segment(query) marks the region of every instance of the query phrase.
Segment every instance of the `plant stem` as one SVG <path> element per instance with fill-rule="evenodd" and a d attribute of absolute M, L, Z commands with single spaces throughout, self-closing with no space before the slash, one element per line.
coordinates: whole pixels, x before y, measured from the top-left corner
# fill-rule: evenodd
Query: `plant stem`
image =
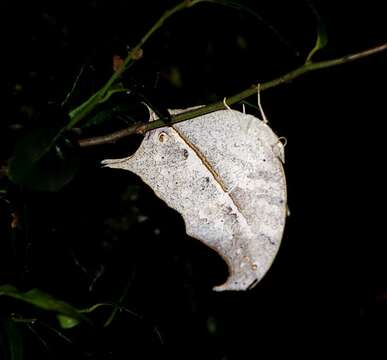
<path fill-rule="evenodd" d="M 387 50 L 387 43 L 356 53 L 346 55 L 342 57 L 318 62 L 308 62 L 296 69 L 284 75 L 270 81 L 260 84 L 260 92 L 288 82 L 310 72 L 332 67 L 343 64 L 376 54 L 381 52 Z M 105 135 L 97 137 L 79 140 L 79 145 L 82 147 L 111 143 L 130 135 L 138 133 L 143 134 L 150 130 L 162 127 L 167 125 L 164 118 L 148 123 L 137 123 L 127 128 Z M 216 111 L 226 109 L 223 100 L 218 102 L 192 110 L 173 116 L 168 125 L 184 121 Z M 226 99 L 228 106 L 237 103 L 244 99 L 256 94 L 258 90 L 258 84 L 257 84 L 241 92 Z"/>
<path fill-rule="evenodd" d="M 70 121 L 66 128 L 67 129 L 71 129 L 81 120 L 86 116 L 100 103 L 104 100 L 114 84 L 120 77 L 126 69 L 127 70 L 134 62 L 142 57 L 142 47 L 151 36 L 163 25 L 166 20 L 176 13 L 184 9 L 205 1 L 206 0 L 193 0 L 189 1 L 185 0 L 174 7 L 166 11 L 154 25 L 150 29 L 133 49 L 128 54 L 122 65 L 113 74 L 101 89 L 100 89 L 87 100 L 69 113 Z"/>

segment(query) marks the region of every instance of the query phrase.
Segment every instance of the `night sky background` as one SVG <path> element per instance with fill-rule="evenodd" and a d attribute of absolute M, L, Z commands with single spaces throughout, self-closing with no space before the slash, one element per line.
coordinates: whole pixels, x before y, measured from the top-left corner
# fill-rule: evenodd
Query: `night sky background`
<path fill-rule="evenodd" d="M 386 116 L 387 52 L 342 66 L 315 72 L 262 93 L 262 105 L 274 131 L 287 139 L 285 171 L 287 175 L 290 212 L 280 250 L 270 271 L 252 291 L 217 293 L 211 290 L 227 278 L 227 266 L 217 254 L 185 233 L 183 220 L 132 173 L 101 168 L 100 161 L 105 158 L 129 156 L 141 142 L 141 136 L 132 136 L 110 145 L 70 149 L 77 170 L 73 178 L 57 191 L 36 190 L 33 186 L 18 186 L 7 178 L 5 169 L 19 139 L 26 131 L 66 123 L 66 112 L 85 100 L 111 76 L 113 55 L 124 56 L 167 8 L 175 5 L 177 1 L 111 1 L 95 0 L 74 3 L 62 1 L 1 1 L 0 8 L 1 58 L 0 181 L 0 284 L 10 284 L 23 291 L 38 288 L 78 308 L 86 308 L 98 303 L 121 303 L 124 310 L 117 313 L 110 326 L 102 326 L 113 310 L 107 306 L 88 315 L 94 324 L 82 323 L 71 329 L 61 329 L 53 314 L 8 297 L 0 297 L 0 359 L 11 359 L 10 343 L 23 349 L 25 359 L 147 359 L 165 355 L 172 359 L 235 359 L 258 358 L 264 352 L 311 356 L 332 351 L 338 344 L 345 352 L 357 346 L 354 340 L 345 347 L 343 338 L 359 325 L 359 304 L 361 329 L 368 333 L 387 320 L 387 271 L 382 218 L 385 194 L 383 169 L 385 134 L 382 129 Z M 206 3 L 181 12 L 170 19 L 144 47 L 144 55 L 123 78 L 124 84 L 149 94 L 160 107 L 181 108 L 214 102 L 239 92 L 258 82 L 268 81 L 302 65 L 315 40 L 316 19 L 308 0 L 234 1 L 235 8 Z M 316 60 L 333 58 L 379 45 L 387 40 L 387 26 L 381 1 L 313 1 L 314 6 L 326 25 L 329 45 L 316 56 Z M 138 98 L 117 96 L 101 108 L 105 121 L 82 129 L 82 135 L 72 134 L 72 139 L 109 133 L 147 116 Z M 64 107 L 60 106 L 82 68 L 82 75 L 72 97 Z M 13 323 L 11 313 L 26 319 L 37 318 L 36 324 Z M 359 262 L 354 256 L 359 243 L 362 252 Z M 259 115 L 253 107 L 248 112 Z M 256 105 L 255 96 L 248 101 Z"/>

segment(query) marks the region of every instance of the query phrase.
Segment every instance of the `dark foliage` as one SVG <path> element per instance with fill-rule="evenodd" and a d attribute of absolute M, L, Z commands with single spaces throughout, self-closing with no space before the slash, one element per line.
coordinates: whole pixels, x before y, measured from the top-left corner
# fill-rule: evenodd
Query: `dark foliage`
<path fill-rule="evenodd" d="M 97 304 L 106 304 L 85 315 L 90 321 L 83 321 L 68 329 L 60 326 L 55 313 L 0 293 L 0 359 L 148 359 L 164 355 L 178 359 L 246 359 L 249 353 L 286 351 L 288 355 L 315 354 L 342 342 L 342 326 L 349 324 L 343 313 L 353 299 L 342 292 L 355 276 L 346 261 L 359 238 L 348 233 L 360 224 L 343 225 L 349 211 L 346 196 L 349 192 L 351 207 L 362 213 L 359 193 L 364 192 L 364 187 L 354 185 L 364 172 L 378 173 L 381 164 L 371 162 L 383 153 L 381 123 L 384 119 L 384 92 L 379 90 L 387 83 L 385 54 L 313 74 L 262 94 L 263 107 L 275 131 L 288 139 L 286 168 L 290 211 L 282 246 L 271 270 L 257 287 L 247 293 L 215 293 L 211 289 L 227 277 L 227 267 L 216 254 L 185 234 L 184 223 L 178 214 L 167 207 L 135 175 L 100 168 L 101 159 L 130 155 L 138 146 L 142 137 L 132 136 L 113 144 L 84 149 L 78 148 L 77 139 L 109 133 L 146 118 L 147 114 L 138 94 L 139 89 L 158 109 L 186 107 L 215 101 L 240 91 L 255 83 L 270 80 L 302 64 L 314 44 L 316 23 L 307 1 L 239 1 L 265 20 L 261 23 L 250 11 L 204 4 L 180 13 L 166 23 L 144 48 L 144 57 L 123 76 L 121 85 L 131 90 L 129 95 L 115 95 L 95 111 L 75 130 L 61 133 L 60 129 L 68 122 L 68 111 L 83 102 L 111 76 L 113 55 L 124 56 L 167 7 L 174 5 L 173 1 L 93 1 L 73 3 L 64 1 L 2 2 L 0 6 L 3 63 L 2 68 L 0 139 L 0 286 L 8 283 L 23 292 L 36 288 L 81 310 Z M 315 6 L 327 27 L 329 43 L 317 58 L 332 58 L 374 46 L 387 39 L 384 15 L 380 5 L 362 1 L 345 3 L 316 1 Z M 373 320 L 386 321 L 387 271 L 379 234 L 368 234 L 360 243 L 377 249 L 375 284 L 365 274 L 361 279 L 361 319 L 365 329 L 370 329 Z M 356 174 L 349 178 L 346 168 L 353 157 L 356 161 Z M 370 148 L 369 155 L 354 156 L 357 148 Z M 371 213 L 375 230 L 380 222 L 377 213 Z M 380 187 L 366 189 L 375 198 Z M 77 85 L 69 98 L 64 102 L 78 76 Z M 361 129 L 360 137 L 351 135 L 352 129 Z M 54 146 L 45 146 L 54 139 Z"/>

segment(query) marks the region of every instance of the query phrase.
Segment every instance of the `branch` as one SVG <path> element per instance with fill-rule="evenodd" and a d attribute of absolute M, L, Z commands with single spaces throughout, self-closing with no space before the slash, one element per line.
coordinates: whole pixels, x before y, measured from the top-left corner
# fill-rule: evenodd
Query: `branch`
<path fill-rule="evenodd" d="M 78 140 L 79 147 L 85 147 L 106 144 L 113 143 L 125 137 L 138 133 L 140 133 L 139 130 L 145 124 L 141 122 L 142 123 L 137 123 L 127 128 L 105 135 L 82 139 Z"/>
<path fill-rule="evenodd" d="M 79 140 L 79 145 L 82 147 L 111 143 L 133 134 L 143 134 L 147 131 L 187 120 L 213 112 L 219 110 L 226 109 L 223 100 L 215 103 L 176 115 L 166 124 L 165 119 L 161 119 L 151 122 L 145 124 L 141 122 L 134 124 L 128 128 L 105 135 L 97 137 L 82 139 Z M 334 59 L 316 62 L 307 62 L 302 66 L 282 76 L 270 81 L 260 84 L 260 91 L 262 91 L 288 82 L 310 72 L 323 69 L 328 68 L 347 63 L 382 52 L 387 50 L 387 43 L 356 53 L 346 55 L 342 57 Z M 228 105 L 234 104 L 257 93 L 258 89 L 258 83 L 250 88 L 226 99 Z"/>

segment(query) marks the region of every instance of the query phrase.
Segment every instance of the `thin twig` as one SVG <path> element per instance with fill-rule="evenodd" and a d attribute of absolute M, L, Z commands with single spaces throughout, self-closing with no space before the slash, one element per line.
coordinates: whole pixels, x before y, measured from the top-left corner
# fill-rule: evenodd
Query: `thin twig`
<path fill-rule="evenodd" d="M 288 73 L 273 80 L 264 83 L 255 85 L 233 96 L 227 98 L 227 104 L 230 105 L 237 103 L 257 93 L 258 85 L 260 86 L 260 92 L 288 82 L 297 78 L 307 73 L 314 71 L 332 67 L 350 62 L 379 53 L 383 51 L 387 50 L 387 43 L 356 53 L 346 55 L 342 57 L 334 59 L 316 62 L 308 62 L 302 66 Z M 164 121 L 167 119 L 161 119 L 151 122 L 145 124 L 141 122 L 134 124 L 127 128 L 108 134 L 101 136 L 79 140 L 79 145 L 82 147 L 111 143 L 128 136 L 135 134 L 143 134 L 147 131 L 187 120 L 213 112 L 224 109 L 225 107 L 223 100 L 212 104 L 182 113 L 172 117 L 168 124 Z"/>
<path fill-rule="evenodd" d="M 129 127 L 112 133 L 100 136 L 82 139 L 81 138 L 78 142 L 81 147 L 85 147 L 106 144 L 113 143 L 123 138 L 136 133 L 140 133 L 139 129 L 145 124 L 141 122 L 133 125 Z"/>
<path fill-rule="evenodd" d="M 66 105 L 77 87 L 81 77 L 82 76 L 85 69 L 85 65 L 82 65 L 82 66 L 78 74 L 77 75 L 75 80 L 70 91 L 67 94 L 64 100 L 62 101 L 61 105 L 63 108 L 65 104 Z"/>

